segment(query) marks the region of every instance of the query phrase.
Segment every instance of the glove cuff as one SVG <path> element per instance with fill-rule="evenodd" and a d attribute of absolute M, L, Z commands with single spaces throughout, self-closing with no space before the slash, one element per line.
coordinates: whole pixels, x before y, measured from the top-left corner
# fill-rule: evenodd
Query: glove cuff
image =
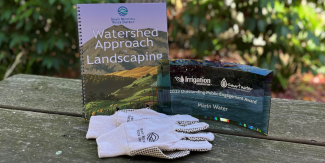
<path fill-rule="evenodd" d="M 87 131 L 86 138 L 89 139 L 95 139 L 104 134 L 116 128 L 116 116 L 115 114 L 111 116 L 100 116 L 102 115 L 95 116 L 91 116 L 89 124 L 88 133 Z"/>
<path fill-rule="evenodd" d="M 97 138 L 96 140 L 98 147 L 98 152 L 99 158 L 109 157 L 113 157 L 123 155 L 130 155 L 130 150 L 127 141 L 126 133 L 124 123 L 117 128 Z"/>

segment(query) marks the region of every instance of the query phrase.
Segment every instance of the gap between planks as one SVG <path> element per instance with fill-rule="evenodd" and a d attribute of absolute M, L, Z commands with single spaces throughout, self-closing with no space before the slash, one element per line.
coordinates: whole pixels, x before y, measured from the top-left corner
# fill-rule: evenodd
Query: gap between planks
<path fill-rule="evenodd" d="M 288 139 L 276 137 L 262 135 L 260 136 L 256 135 L 252 135 L 240 133 L 238 133 L 226 131 L 211 129 L 207 129 L 203 131 L 205 131 L 210 132 L 227 135 L 239 136 L 253 138 L 270 140 L 277 141 L 287 142 L 303 144 L 321 146 L 325 146 L 325 142 L 318 142 L 314 140 L 310 140 L 292 139 Z M 76 117 L 83 117 L 83 115 L 81 114 L 64 112 L 52 111 L 42 110 L 30 108 L 20 107 L 4 105 L 0 105 L 0 108 L 6 109 L 17 110 L 28 111 L 42 113 L 52 114 L 69 116 Z"/>

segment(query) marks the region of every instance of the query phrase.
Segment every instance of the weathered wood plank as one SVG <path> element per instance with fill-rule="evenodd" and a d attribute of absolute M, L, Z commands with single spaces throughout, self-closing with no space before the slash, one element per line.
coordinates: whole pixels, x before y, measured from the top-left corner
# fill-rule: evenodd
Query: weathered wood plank
<path fill-rule="evenodd" d="M 276 99 L 272 99 L 271 107 L 270 122 L 270 126 L 269 128 L 270 132 L 270 136 L 280 137 L 285 138 L 296 138 L 314 141 L 321 142 L 325 143 L 325 103 L 312 102 L 297 100 Z"/>
<path fill-rule="evenodd" d="M 29 75 L 16 75 L 0 82 L 0 105 L 7 105 L 31 108 L 42 111 L 57 111 L 69 113 L 82 114 L 81 85 L 81 81 L 79 80 Z M 269 131 L 269 136 L 274 137 L 290 139 L 301 139 L 307 141 L 325 142 L 325 117 L 325 103 L 310 102 L 295 100 L 273 99 L 272 98 Z M 218 130 L 236 133 L 242 133 L 254 136 L 261 136 L 261 134 L 246 128 L 221 122 L 217 123 L 211 121 L 207 121 L 212 127 L 210 128 L 217 128 Z"/>
<path fill-rule="evenodd" d="M 85 139 L 88 123 L 84 122 L 82 118 L 32 112 L 3 109 L 0 108 L 0 120 L 1 124 L 0 131 L 0 162 L 94 162 L 165 162 L 166 160 L 149 157 L 140 156 L 132 157 L 125 156 L 113 158 L 99 159 L 97 155 L 97 146 L 95 140 L 89 140 Z M 173 160 L 170 162 L 251 162 L 324 162 L 325 158 L 324 153 L 325 147 L 299 144 L 258 139 L 219 134 L 215 134 L 215 140 L 212 142 L 213 146 L 213 150 L 209 152 L 192 152 L 189 156 L 179 159 Z"/>
<path fill-rule="evenodd" d="M 269 125 L 269 137 L 285 139 L 299 139 L 308 141 L 313 142 L 325 143 L 325 103 L 311 102 L 307 101 L 295 100 L 280 99 L 272 98 L 271 103 L 271 107 Z M 261 134 L 253 131 L 252 130 L 235 125 L 227 123 L 219 122 L 218 123 L 207 120 L 206 122 L 218 130 L 236 133 L 241 133 L 254 136 L 261 136 Z"/>
<path fill-rule="evenodd" d="M 15 75 L 0 82 L 0 105 L 6 105 L 20 107 L 24 107 L 41 110 L 54 111 L 76 113 L 82 114 L 82 105 L 81 80 L 68 79 L 51 77 L 31 75 L 23 75 Z"/>

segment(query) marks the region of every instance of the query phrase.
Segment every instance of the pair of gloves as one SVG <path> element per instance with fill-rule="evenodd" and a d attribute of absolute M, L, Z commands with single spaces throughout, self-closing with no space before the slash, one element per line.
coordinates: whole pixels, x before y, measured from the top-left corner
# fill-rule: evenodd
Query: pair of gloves
<path fill-rule="evenodd" d="M 190 151 L 208 151 L 212 149 L 212 145 L 207 141 L 212 141 L 215 136 L 211 133 L 195 133 L 208 128 L 208 124 L 198 121 L 198 119 L 188 115 L 178 115 L 170 116 L 156 112 L 148 108 L 142 109 L 130 109 L 120 110 L 111 116 L 92 116 L 89 123 L 89 128 L 86 137 L 88 139 L 96 139 L 98 147 L 98 152 L 99 158 L 120 156 L 121 155 L 130 155 L 128 156 L 142 155 L 168 159 L 183 157 L 190 154 Z"/>

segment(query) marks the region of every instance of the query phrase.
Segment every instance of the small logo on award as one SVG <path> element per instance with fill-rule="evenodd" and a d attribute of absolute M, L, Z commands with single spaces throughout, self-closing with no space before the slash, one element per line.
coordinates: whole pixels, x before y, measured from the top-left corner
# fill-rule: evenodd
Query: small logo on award
<path fill-rule="evenodd" d="M 181 77 L 174 77 L 178 83 L 179 82 L 184 83 L 184 79 L 182 75 Z"/>
<path fill-rule="evenodd" d="M 118 8 L 118 13 L 120 16 L 124 16 L 128 14 L 128 9 L 126 7 L 122 6 Z"/>
<path fill-rule="evenodd" d="M 220 84 L 223 88 L 226 88 L 227 86 L 227 80 L 226 82 L 225 78 L 223 78 Z"/>
<path fill-rule="evenodd" d="M 239 82 L 238 85 L 235 85 L 231 83 L 228 83 L 224 77 L 220 83 L 221 87 L 226 88 L 234 89 L 237 90 L 246 92 L 250 92 L 253 88 L 246 86 L 242 86 Z"/>
<path fill-rule="evenodd" d="M 153 132 L 152 132 L 148 134 L 147 135 L 147 140 L 150 142 L 154 142 L 158 140 L 159 139 L 159 135 L 157 133 Z"/>

